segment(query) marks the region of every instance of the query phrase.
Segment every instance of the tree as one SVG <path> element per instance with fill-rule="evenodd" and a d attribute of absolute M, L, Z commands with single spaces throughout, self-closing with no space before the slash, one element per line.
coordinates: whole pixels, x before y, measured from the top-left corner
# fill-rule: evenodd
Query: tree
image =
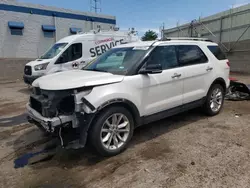
<path fill-rule="evenodd" d="M 158 38 L 158 34 L 155 32 L 151 30 L 149 30 L 145 32 L 144 36 L 142 36 L 141 40 L 144 41 L 149 41 L 156 40 Z"/>

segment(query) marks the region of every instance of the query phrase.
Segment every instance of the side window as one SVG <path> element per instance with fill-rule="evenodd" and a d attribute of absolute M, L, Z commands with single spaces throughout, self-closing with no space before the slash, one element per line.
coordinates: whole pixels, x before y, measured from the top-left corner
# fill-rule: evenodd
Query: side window
<path fill-rule="evenodd" d="M 76 43 L 74 44 L 73 44 L 67 48 L 65 52 L 63 52 L 63 53 L 60 58 L 59 58 L 57 63 L 64 63 L 76 60 L 82 57 L 82 43 Z"/>
<path fill-rule="evenodd" d="M 175 46 L 159 46 L 155 48 L 149 57 L 147 64 L 161 64 L 163 70 L 173 68 L 178 66 L 177 58 L 176 53 Z"/>
<path fill-rule="evenodd" d="M 206 63 L 208 60 L 204 53 L 202 51 L 198 46 L 194 45 L 179 45 L 178 48 L 178 57 L 180 66 L 185 66 L 197 64 Z"/>
<path fill-rule="evenodd" d="M 208 46 L 208 48 L 218 60 L 223 60 L 227 59 L 225 55 L 219 47 L 220 46 Z"/>

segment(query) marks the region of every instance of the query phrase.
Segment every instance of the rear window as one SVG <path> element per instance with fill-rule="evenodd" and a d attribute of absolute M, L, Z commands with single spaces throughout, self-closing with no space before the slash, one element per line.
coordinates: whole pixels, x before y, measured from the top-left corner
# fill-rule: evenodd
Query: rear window
<path fill-rule="evenodd" d="M 214 55 L 218 60 L 223 60 L 227 59 L 225 55 L 219 47 L 220 46 L 208 46 L 208 48 Z"/>

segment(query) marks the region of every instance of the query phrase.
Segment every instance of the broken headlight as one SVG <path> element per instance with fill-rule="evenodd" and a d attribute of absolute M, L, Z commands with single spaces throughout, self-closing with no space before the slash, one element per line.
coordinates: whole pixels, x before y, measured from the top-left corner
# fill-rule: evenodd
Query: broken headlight
<path fill-rule="evenodd" d="M 75 110 L 75 107 L 74 96 L 70 95 L 72 96 L 68 96 L 64 98 L 59 102 L 57 107 L 59 114 L 73 114 Z"/>

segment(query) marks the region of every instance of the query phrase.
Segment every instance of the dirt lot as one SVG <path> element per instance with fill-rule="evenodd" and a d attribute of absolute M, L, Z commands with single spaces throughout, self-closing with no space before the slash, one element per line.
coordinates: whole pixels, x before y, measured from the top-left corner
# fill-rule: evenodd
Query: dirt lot
<path fill-rule="evenodd" d="M 82 150 L 64 150 L 59 148 L 52 150 L 55 141 L 47 138 L 35 127 L 27 123 L 25 117 L 25 104 L 28 99 L 29 89 L 21 82 L 15 83 L 0 83 L 0 167 L 0 187 L 42 187 L 46 188 L 77 187 L 151 187 L 210 187 L 237 187 L 242 188 L 250 186 L 250 101 L 232 102 L 226 100 L 223 112 L 215 117 L 206 117 L 197 110 L 175 116 L 137 129 L 129 147 L 123 154 L 110 158 L 99 158 L 86 149 Z M 246 83 L 250 83 L 250 76 L 244 76 L 236 75 L 235 77 Z M 24 162 L 20 166 L 20 161 L 25 161 L 25 157 L 30 159 Z"/>

